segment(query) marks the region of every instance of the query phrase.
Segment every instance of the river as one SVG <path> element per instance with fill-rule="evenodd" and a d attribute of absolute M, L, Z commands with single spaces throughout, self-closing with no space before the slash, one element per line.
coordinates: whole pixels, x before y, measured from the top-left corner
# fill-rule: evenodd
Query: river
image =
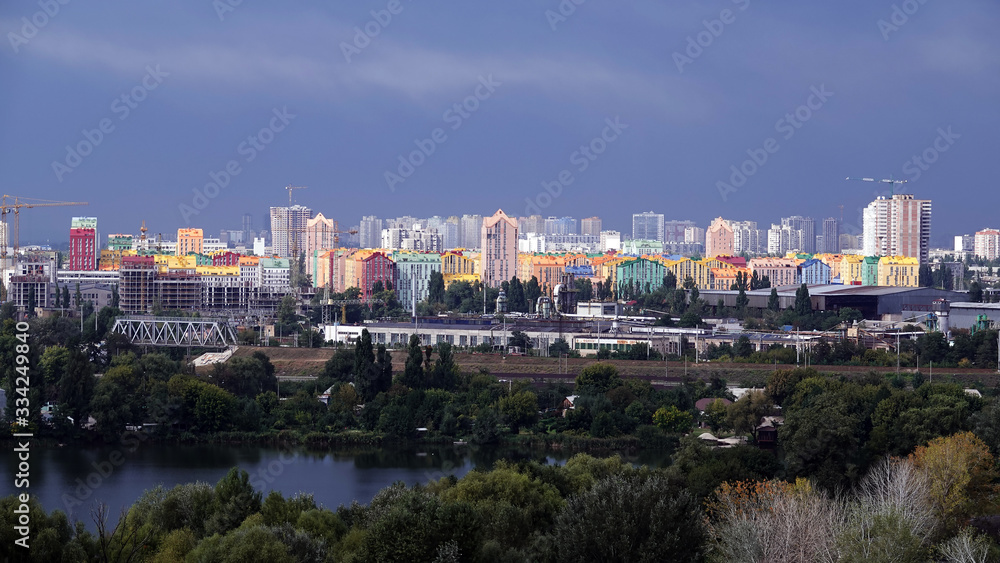
<path fill-rule="evenodd" d="M 176 445 L 142 444 L 130 453 L 113 448 L 35 447 L 31 450 L 29 491 L 48 512 L 60 508 L 73 520 L 83 521 L 92 532 L 95 528 L 90 512 L 100 503 L 107 504 L 112 525 L 116 521 L 121 510 L 130 506 L 146 491 L 160 485 L 168 489 L 178 484 L 202 481 L 213 485 L 235 465 L 247 471 L 254 486 L 265 494 L 275 489 L 288 497 L 300 492 L 312 494 L 318 504 L 331 509 L 357 501 L 365 505 L 383 488 L 399 480 L 411 485 L 429 482 L 448 475 L 460 477 L 475 468 L 489 468 L 499 459 L 532 459 L 562 464 L 570 455 L 562 452 L 531 452 L 506 448 L 459 445 L 394 448 L 361 447 L 312 450 L 301 448 L 282 449 L 270 447 L 219 445 Z M 665 464 L 666 453 L 656 453 L 629 461 L 657 466 Z M 11 476 L 18 472 L 16 456 L 3 456 L 4 473 Z M 13 478 L 0 481 L 0 497 L 22 492 L 14 488 Z"/>

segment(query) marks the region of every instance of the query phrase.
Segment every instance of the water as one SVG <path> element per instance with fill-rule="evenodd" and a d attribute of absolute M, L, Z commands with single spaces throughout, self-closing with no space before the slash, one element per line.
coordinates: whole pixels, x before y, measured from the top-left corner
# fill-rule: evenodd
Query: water
<path fill-rule="evenodd" d="M 489 468 L 499 459 L 532 459 L 562 464 L 571 454 L 562 452 L 532 452 L 499 448 L 479 448 L 471 446 L 436 446 L 397 448 L 341 448 L 320 451 L 301 448 L 282 449 L 270 447 L 218 445 L 171 445 L 141 444 L 132 453 L 119 448 L 32 447 L 29 493 L 48 511 L 61 509 L 73 520 L 83 521 L 91 531 L 95 528 L 90 512 L 101 502 L 107 505 L 112 526 L 123 508 L 127 509 L 147 490 L 161 485 L 168 489 L 179 484 L 203 481 L 213 485 L 235 465 L 247 471 L 254 486 L 266 496 L 272 490 L 280 491 L 286 498 L 300 492 L 311 493 L 318 504 L 331 509 L 357 501 L 366 505 L 379 490 L 399 480 L 409 485 L 428 483 L 448 475 L 460 477 L 475 468 Z M 5 479 L 0 482 L 0 497 L 22 492 L 14 487 L 13 479 Z M 17 474 L 15 456 L 1 456 L 5 475 Z M 634 460 L 656 466 L 664 464 L 662 455 Z"/>

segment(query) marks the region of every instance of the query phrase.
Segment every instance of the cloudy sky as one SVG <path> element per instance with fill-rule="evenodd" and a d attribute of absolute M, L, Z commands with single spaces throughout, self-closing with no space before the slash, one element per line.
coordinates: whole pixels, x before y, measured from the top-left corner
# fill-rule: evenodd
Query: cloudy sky
<path fill-rule="evenodd" d="M 48 15 L 37 0 L 0 3 L 0 173 L 4 193 L 52 200 L 88 201 L 89 206 L 24 211 L 21 240 L 64 242 L 72 215 L 97 215 L 101 233 L 136 232 L 143 218 L 151 232 L 173 233 L 179 227 L 240 228 L 242 214 L 251 212 L 257 229 L 271 205 L 287 204 L 286 185 L 306 186 L 294 199 L 350 227 L 363 216 L 490 214 L 500 207 L 513 216 L 536 210 L 544 215 L 601 216 L 606 227 L 630 231 L 630 214 L 648 209 L 706 225 L 714 216 L 769 224 L 791 214 L 844 217 L 847 231 L 859 223 L 859 210 L 887 186 L 845 181 L 848 176 L 908 179 L 901 189 L 934 200 L 933 241 L 941 245 L 952 235 L 1000 225 L 995 171 L 1000 90 L 1000 5 L 994 1 L 935 0 L 766 3 L 755 0 L 676 2 L 586 0 L 481 2 L 359 1 L 339 3 L 212 0 L 121 3 L 54 0 Z"/>

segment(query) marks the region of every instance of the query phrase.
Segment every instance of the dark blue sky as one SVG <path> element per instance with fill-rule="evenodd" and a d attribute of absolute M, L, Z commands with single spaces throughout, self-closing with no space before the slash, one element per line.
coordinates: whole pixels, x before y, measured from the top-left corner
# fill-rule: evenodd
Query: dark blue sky
<path fill-rule="evenodd" d="M 36 2 L 4 2 L 0 7 L 0 172 L 4 193 L 49 199 L 90 201 L 90 207 L 28 210 L 22 217 L 22 240 L 64 241 L 72 215 L 98 215 L 101 233 L 136 232 L 143 218 L 153 234 L 196 225 L 215 235 L 221 227 L 239 228 L 242 213 L 251 212 L 258 225 L 268 206 L 287 203 L 286 184 L 303 185 L 295 200 L 350 226 L 367 214 L 386 216 L 507 212 L 522 216 L 528 198 L 546 205 L 542 215 L 602 216 L 607 227 L 630 231 L 630 214 L 650 209 L 706 226 L 714 216 L 769 223 L 791 214 L 845 217 L 846 224 L 859 224 L 859 210 L 872 199 L 876 185 L 844 181 L 847 175 L 908 178 L 905 190 L 934 200 L 933 241 L 997 224 L 999 197 L 995 175 L 1000 85 L 1000 5 L 994 1 L 911 0 L 894 2 L 765 3 L 758 0 L 720 0 L 681 3 L 586 0 L 560 22 L 557 0 L 490 2 L 318 2 L 244 2 L 220 17 L 211 0 L 116 3 L 72 1 L 44 19 Z M 399 173 L 399 158 L 416 150 L 418 138 L 429 154 L 403 182 L 389 187 L 385 172 Z M 240 172 L 213 198 L 198 202 L 193 193 L 231 162 Z M 719 186 L 750 156 L 767 160 L 735 191 L 721 197 Z M 108 131 L 90 154 L 77 160 L 65 149 L 95 140 L 103 122 Z M 564 169 L 566 184 L 548 199 L 541 183 L 556 181 Z M 383 26 L 369 12 L 390 8 L 398 12 Z M 355 26 L 367 26 L 378 35 L 355 43 Z M 242 143 L 271 125 L 281 129 L 261 141 Z M 935 162 L 920 169 L 911 159 L 926 152 Z M 583 144 L 604 152 L 591 160 L 578 152 Z M 22 19 L 44 22 L 33 35 Z M 606 124 L 617 118 L 625 127 L 615 134 Z M 285 108 L 295 118 L 271 119 Z"/>

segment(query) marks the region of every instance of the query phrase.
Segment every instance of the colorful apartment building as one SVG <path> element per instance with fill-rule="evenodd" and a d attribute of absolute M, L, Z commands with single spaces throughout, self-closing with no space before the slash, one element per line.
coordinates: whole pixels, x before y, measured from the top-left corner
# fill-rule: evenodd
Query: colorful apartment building
<path fill-rule="evenodd" d="M 749 261 L 749 265 L 752 272 L 757 274 L 759 278 L 768 277 L 772 287 L 788 285 L 797 285 L 799 281 L 799 261 L 795 259 L 783 258 L 754 258 Z"/>
<path fill-rule="evenodd" d="M 637 288 L 640 292 L 647 292 L 652 291 L 662 286 L 664 277 L 666 273 L 666 269 L 663 263 L 645 258 L 639 258 L 618 264 L 616 276 L 618 292 L 621 292 L 624 288 L 631 287 Z"/>
<path fill-rule="evenodd" d="M 381 252 L 374 252 L 359 261 L 360 271 L 359 289 L 361 289 L 361 298 L 367 302 L 373 295 L 373 289 L 376 282 L 381 282 L 384 289 L 395 288 L 397 280 L 395 262 L 385 254 Z"/>
<path fill-rule="evenodd" d="M 893 256 L 879 258 L 878 266 L 878 286 L 919 287 L 919 259 L 915 257 Z"/>
<path fill-rule="evenodd" d="M 518 242 L 517 221 L 507 215 L 500 209 L 493 216 L 484 218 L 481 230 L 480 245 L 481 252 L 480 261 L 480 275 L 483 283 L 488 287 L 500 287 L 501 283 L 509 280 L 516 275 L 517 269 Z"/>
<path fill-rule="evenodd" d="M 203 230 L 199 228 L 182 228 L 177 231 L 176 256 L 183 256 L 190 253 L 203 253 Z"/>
<path fill-rule="evenodd" d="M 848 254 L 842 256 L 840 271 L 841 283 L 845 285 L 862 285 L 862 266 L 864 258 L 861 256 Z"/>
<path fill-rule="evenodd" d="M 684 257 L 677 260 L 667 260 L 665 263 L 665 270 L 673 272 L 676 277 L 678 287 L 682 287 L 686 280 L 690 278 L 698 289 L 707 289 L 712 287 L 712 274 L 711 269 L 704 261 L 694 261 L 689 258 Z"/>
<path fill-rule="evenodd" d="M 826 285 L 831 283 L 831 267 L 824 262 L 816 258 L 812 258 L 803 262 L 798 266 L 799 272 L 799 282 L 808 285 Z"/>
<path fill-rule="evenodd" d="M 398 298 L 403 308 L 409 312 L 414 304 L 426 300 L 429 296 L 430 281 L 432 272 L 440 272 L 442 265 L 441 256 L 436 252 L 429 253 L 407 252 L 399 252 L 392 255 L 395 262 L 397 282 L 395 286 Z"/>
<path fill-rule="evenodd" d="M 97 265 L 96 236 L 96 229 L 88 228 L 70 228 L 70 235 L 69 261 L 68 268 L 74 271 L 91 271 L 96 269 Z"/>
<path fill-rule="evenodd" d="M 861 262 L 861 285 L 866 286 L 878 286 L 878 275 L 879 257 L 875 256 L 865 256 Z"/>

